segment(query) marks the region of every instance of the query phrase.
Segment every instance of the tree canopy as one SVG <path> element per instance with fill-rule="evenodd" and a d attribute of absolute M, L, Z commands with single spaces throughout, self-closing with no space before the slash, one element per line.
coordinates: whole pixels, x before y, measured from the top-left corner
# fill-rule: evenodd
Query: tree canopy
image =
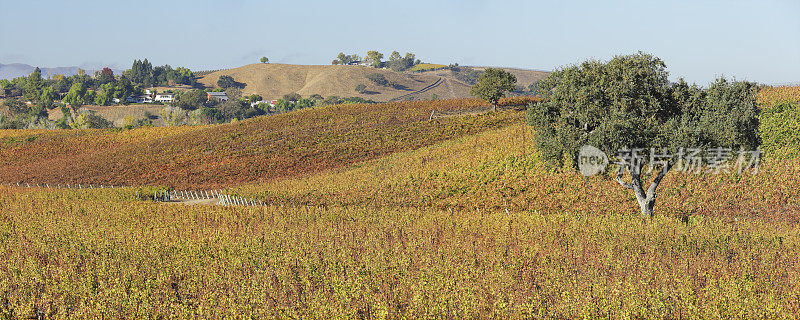
<path fill-rule="evenodd" d="M 481 98 L 490 102 L 495 109 L 500 98 L 502 98 L 505 92 L 516 90 L 516 77 L 512 74 L 502 69 L 488 68 L 479 78 L 477 84 L 470 89 L 470 94 Z"/>
<path fill-rule="evenodd" d="M 577 151 L 584 145 L 594 146 L 624 164 L 620 150 L 644 149 L 648 151 L 657 150 L 659 154 L 677 154 L 688 148 L 705 148 L 720 147 L 751 150 L 758 146 L 758 111 L 755 100 L 756 85 L 748 82 L 731 82 L 720 78 L 707 89 L 687 85 L 682 79 L 676 83 L 670 83 L 665 63 L 659 58 L 641 52 L 636 54 L 615 57 L 608 62 L 590 61 L 556 70 L 538 85 L 544 102 L 528 107 L 528 121 L 534 128 L 536 145 L 543 158 L 555 166 L 561 166 L 568 160 L 573 166 L 577 165 Z M 616 178 L 622 186 L 633 190 L 643 215 L 651 215 L 655 203 L 656 189 L 662 178 L 677 163 L 675 158 L 664 157 L 649 164 L 662 166 L 648 188 L 643 183 L 642 168 L 650 159 L 645 158 L 620 167 Z M 623 182 L 623 172 L 630 174 L 631 183 Z"/>

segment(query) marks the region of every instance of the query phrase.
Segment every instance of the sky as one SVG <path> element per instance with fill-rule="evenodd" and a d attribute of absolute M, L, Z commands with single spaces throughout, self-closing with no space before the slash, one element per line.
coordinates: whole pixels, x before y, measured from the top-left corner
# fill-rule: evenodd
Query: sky
<path fill-rule="evenodd" d="M 107 66 L 117 69 L 129 69 L 133 60 L 146 58 L 155 65 L 185 66 L 193 70 L 231 68 L 257 62 L 264 55 L 273 63 L 308 64 L 329 64 L 339 52 L 363 56 L 367 50 L 378 50 L 388 57 L 391 51 L 412 52 L 424 62 L 478 66 L 502 66 L 550 71 L 589 59 L 604 60 L 641 51 L 653 54 L 665 61 L 672 81 L 680 77 L 703 86 L 721 76 L 770 84 L 800 84 L 800 0 L 733 1 L 684 0 L 668 1 L 477 1 L 473 0 L 451 1 L 288 1 L 208 0 L 176 1 L 0 0 L 0 63 L 24 63 L 41 67 L 79 66 L 95 69 Z"/>

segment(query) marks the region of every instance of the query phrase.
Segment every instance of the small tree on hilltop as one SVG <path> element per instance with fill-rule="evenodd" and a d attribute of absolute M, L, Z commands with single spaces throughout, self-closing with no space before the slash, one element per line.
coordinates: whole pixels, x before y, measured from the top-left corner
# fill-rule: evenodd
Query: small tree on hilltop
<path fill-rule="evenodd" d="M 383 54 L 377 51 L 368 51 L 366 57 L 366 59 L 372 66 L 376 68 L 380 68 L 382 65 Z"/>
<path fill-rule="evenodd" d="M 266 57 L 263 57 L 260 59 L 261 63 L 268 63 L 269 61 L 270 60 Z"/>
<path fill-rule="evenodd" d="M 477 84 L 473 86 L 470 90 L 471 95 L 480 97 L 481 99 L 489 101 L 493 107 L 493 111 L 496 111 L 497 104 L 500 98 L 502 98 L 505 92 L 513 91 L 516 87 L 516 77 L 512 74 L 501 69 L 489 68 L 480 76 Z"/>
<path fill-rule="evenodd" d="M 688 155 L 689 148 L 700 150 L 754 150 L 757 146 L 758 111 L 755 100 L 756 85 L 748 82 L 730 83 L 723 79 L 718 80 L 707 90 L 687 85 L 682 79 L 676 84 L 669 83 L 665 63 L 658 58 L 641 52 L 633 55 L 618 56 L 607 62 L 587 61 L 579 65 L 563 68 L 552 73 L 538 85 L 543 102 L 528 107 L 528 123 L 534 127 L 536 145 L 542 157 L 554 166 L 563 166 L 565 161 L 570 161 L 574 166 L 578 164 L 577 153 L 582 146 L 589 145 L 598 148 L 617 160 L 619 166 L 615 180 L 622 186 L 633 191 L 643 216 L 652 216 L 656 200 L 656 190 L 663 178 L 678 163 L 681 154 Z M 630 182 L 624 181 L 626 171 L 630 177 Z M 644 154 L 634 154 L 640 149 Z M 687 167 L 685 159 L 681 166 Z M 645 184 L 652 176 L 652 182 Z"/>

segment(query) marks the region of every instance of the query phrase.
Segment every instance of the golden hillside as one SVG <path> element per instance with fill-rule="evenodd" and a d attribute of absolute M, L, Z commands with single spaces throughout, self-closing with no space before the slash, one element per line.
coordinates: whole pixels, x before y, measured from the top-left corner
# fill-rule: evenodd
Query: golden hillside
<path fill-rule="evenodd" d="M 269 64 L 253 64 L 231 69 L 214 72 L 200 78 L 199 82 L 208 87 L 216 87 L 216 83 L 220 76 L 226 75 L 231 76 L 237 81 L 248 85 L 242 90 L 245 95 L 256 93 L 260 95 L 266 100 L 277 99 L 288 93 L 296 92 L 306 97 L 316 93 L 323 96 L 356 97 L 378 101 L 403 100 L 425 100 L 435 96 L 441 99 L 463 98 L 470 97 L 469 92 L 470 84 L 459 81 L 447 70 L 417 73 L 411 72 L 400 72 L 363 66 L 323 65 L 296 65 L 271 63 Z M 513 69 L 506 69 L 517 76 L 520 85 L 527 85 L 545 76 L 547 72 Z M 375 85 L 366 76 L 375 73 L 383 74 L 389 81 L 400 85 L 400 89 Z M 363 83 L 368 91 L 361 95 L 355 91 L 355 86 Z"/>

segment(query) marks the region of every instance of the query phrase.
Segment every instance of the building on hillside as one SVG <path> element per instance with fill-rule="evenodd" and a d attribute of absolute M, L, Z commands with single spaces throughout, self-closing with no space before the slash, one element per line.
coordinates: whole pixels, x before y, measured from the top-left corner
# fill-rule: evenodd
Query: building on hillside
<path fill-rule="evenodd" d="M 260 104 L 265 104 L 270 105 L 269 102 L 265 101 L 261 100 L 263 101 L 250 102 L 252 103 L 250 103 L 251 107 L 255 107 Z"/>
<path fill-rule="evenodd" d="M 166 103 L 170 103 L 174 101 L 174 99 L 175 95 L 171 93 L 160 93 L 155 95 L 155 97 L 154 101 L 157 102 Z"/>
<path fill-rule="evenodd" d="M 127 102 L 134 103 L 153 103 L 153 99 L 152 96 L 148 95 L 144 94 L 146 95 L 130 96 L 127 98 Z"/>
<path fill-rule="evenodd" d="M 208 92 L 207 94 L 207 98 L 210 102 L 211 99 L 215 99 L 221 101 L 227 101 L 229 100 L 225 92 Z"/>

